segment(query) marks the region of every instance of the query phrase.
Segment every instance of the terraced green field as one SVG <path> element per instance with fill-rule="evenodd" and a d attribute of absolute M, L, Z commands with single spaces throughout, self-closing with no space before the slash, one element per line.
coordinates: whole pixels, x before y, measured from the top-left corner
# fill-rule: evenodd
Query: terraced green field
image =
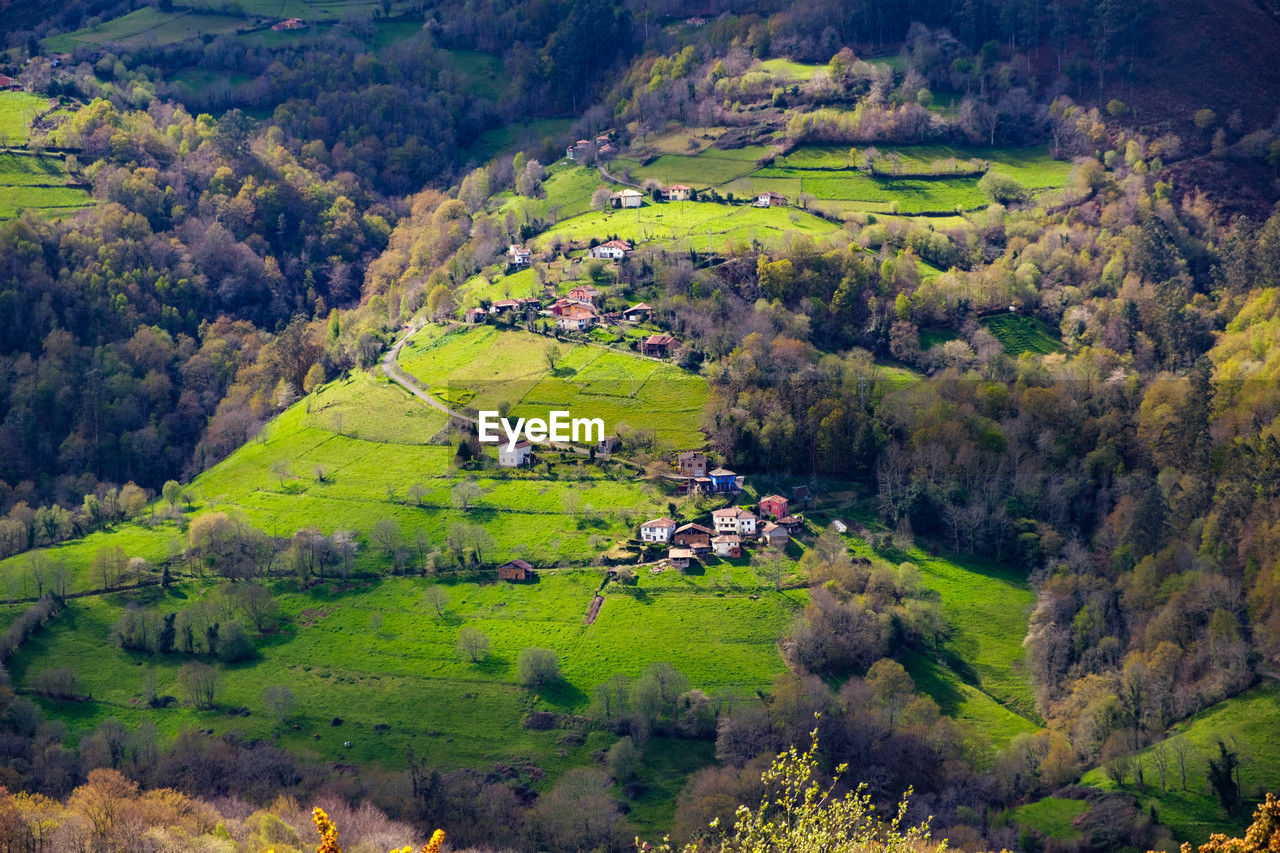
<path fill-rule="evenodd" d="M 177 11 L 169 13 L 162 12 L 153 6 L 146 6 L 117 18 L 72 32 L 47 38 L 42 42 L 47 51 L 71 52 L 80 47 L 98 47 L 109 45 L 128 47 L 162 46 L 199 38 L 206 34 L 217 35 L 232 33 L 251 25 L 246 19 L 222 15 Z"/>
<path fill-rule="evenodd" d="M 614 235 L 638 245 L 651 243 L 668 246 L 694 247 L 699 251 L 722 250 L 734 245 L 758 241 L 766 247 L 783 247 L 794 235 L 803 234 L 817 239 L 840 230 L 837 225 L 795 208 L 761 208 L 698 202 L 671 202 L 627 210 L 592 211 L 559 222 L 533 240 L 531 245 L 538 251 L 544 250 L 557 238 L 584 244 L 592 238 Z"/>
<path fill-rule="evenodd" d="M 998 339 L 1008 353 L 1015 356 L 1027 352 L 1041 355 L 1059 351 L 1064 347 L 1052 327 L 1035 318 L 1011 313 L 990 316 L 982 319 L 979 323 Z"/>
<path fill-rule="evenodd" d="M 67 215 L 92 204 L 92 199 L 86 190 L 64 186 L 68 178 L 62 157 L 53 155 L 37 157 L 21 153 L 0 153 L 0 219 L 13 218 L 26 209 L 49 216 Z"/>
<path fill-rule="evenodd" d="M 553 375 L 543 355 L 551 339 L 523 331 L 503 331 L 486 326 L 440 335 L 437 329 L 428 329 L 416 336 L 401 352 L 401 366 L 439 398 L 475 409 L 498 409 L 502 402 L 510 403 L 513 416 L 545 416 L 550 409 L 571 411 L 574 417 L 602 418 L 609 433 L 621 422 L 635 429 L 650 429 L 668 447 L 684 449 L 703 446 L 706 438 L 696 429 L 707 393 L 706 380 L 670 365 L 598 347 L 558 345 L 565 353 Z"/>

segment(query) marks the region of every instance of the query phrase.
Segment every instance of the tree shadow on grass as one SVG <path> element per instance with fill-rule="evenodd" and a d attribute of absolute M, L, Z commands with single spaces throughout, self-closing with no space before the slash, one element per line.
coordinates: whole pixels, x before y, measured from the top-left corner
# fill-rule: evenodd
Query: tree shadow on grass
<path fill-rule="evenodd" d="M 544 685 L 536 690 L 538 696 L 548 703 L 561 709 L 570 709 L 579 707 L 588 700 L 586 694 L 578 687 L 567 681 L 561 679 L 555 682 Z"/>
<path fill-rule="evenodd" d="M 509 658 L 501 655 L 492 654 L 480 661 L 472 664 L 478 671 L 486 676 L 495 678 L 504 676 L 510 668 L 511 662 Z"/>

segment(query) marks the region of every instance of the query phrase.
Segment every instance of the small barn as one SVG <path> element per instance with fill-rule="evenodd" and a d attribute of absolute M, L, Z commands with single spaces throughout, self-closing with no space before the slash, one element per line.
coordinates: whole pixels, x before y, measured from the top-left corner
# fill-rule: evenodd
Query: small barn
<path fill-rule="evenodd" d="M 532 565 L 523 559 L 515 559 L 498 567 L 498 576 L 500 580 L 514 581 L 521 582 L 536 578 L 536 572 Z"/>

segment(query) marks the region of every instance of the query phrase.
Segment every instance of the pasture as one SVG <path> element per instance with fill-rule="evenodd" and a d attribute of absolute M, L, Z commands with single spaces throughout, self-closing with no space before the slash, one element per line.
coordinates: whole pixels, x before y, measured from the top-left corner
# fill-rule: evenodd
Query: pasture
<path fill-rule="evenodd" d="M 35 156 L 20 152 L 2 152 L 0 156 L 0 219 L 14 218 L 26 209 L 48 216 L 67 215 L 92 204 L 93 200 L 85 189 L 65 186 L 68 178 L 63 159 L 60 155 Z"/>
<path fill-rule="evenodd" d="M 1275 737 L 1280 728 L 1280 689 L 1274 679 L 1267 679 L 1250 691 L 1210 707 L 1170 729 L 1165 740 L 1139 752 L 1136 760 L 1142 763 L 1146 785 L 1143 791 L 1133 789 L 1131 773 L 1123 790 L 1136 794 L 1143 809 L 1156 808 L 1161 821 L 1172 829 L 1175 840 L 1201 844 L 1215 831 L 1238 835 L 1249 823 L 1253 806 L 1269 791 L 1274 792 L 1280 763 L 1280 741 Z M 1239 777 L 1246 807 L 1235 815 L 1225 814 L 1207 782 L 1208 758 L 1217 756 L 1219 739 L 1240 758 Z M 1101 767 L 1085 774 L 1081 783 L 1110 791 L 1118 786 Z M 1185 788 L 1174 746 L 1182 738 L 1188 747 Z M 1154 753 L 1161 748 L 1167 753 L 1166 782 L 1163 786 Z"/>
<path fill-rule="evenodd" d="M 1088 804 L 1082 800 L 1053 797 L 1046 797 L 1041 800 L 1024 805 L 1010 811 L 1009 818 L 1019 826 L 1028 828 L 1047 838 L 1063 841 L 1077 840 L 1081 834 L 1073 824 L 1074 820 L 1088 810 Z"/>
<path fill-rule="evenodd" d="M 604 348 L 560 343 L 525 331 L 500 331 L 491 325 L 441 335 L 430 327 L 410 341 L 401 352 L 401 366 L 435 396 L 474 409 L 498 409 L 503 402 L 510 404 L 512 416 L 545 416 L 549 409 L 569 410 L 574 417 L 602 418 L 609 434 L 620 424 L 653 431 L 658 441 L 672 448 L 686 449 L 703 446 L 705 438 L 697 428 L 707 393 L 706 381 L 675 366 Z M 548 366 L 545 355 L 548 346 L 558 346 L 563 353 L 554 370 Z"/>
<path fill-rule="evenodd" d="M 543 251 L 557 239 L 584 244 L 593 238 L 615 235 L 638 246 L 651 243 L 670 248 L 692 248 L 699 251 L 722 250 L 735 245 L 757 241 L 768 248 L 784 246 L 795 236 L 803 234 L 818 240 L 839 230 L 839 226 L 799 209 L 790 207 L 764 208 L 697 202 L 670 202 L 659 204 L 647 204 L 637 209 L 592 211 L 559 222 L 530 242 L 535 251 Z"/>
<path fill-rule="evenodd" d="M 981 325 L 997 338 L 1009 354 L 1016 356 L 1026 352 L 1042 355 L 1061 351 L 1063 346 L 1059 337 L 1051 326 L 1036 318 L 1018 314 L 999 314 L 984 318 L 980 321 Z"/>
<path fill-rule="evenodd" d="M 54 103 L 49 98 L 19 91 L 2 91 L 0 95 L 0 148 L 12 145 L 23 145 L 28 141 L 33 120 Z"/>

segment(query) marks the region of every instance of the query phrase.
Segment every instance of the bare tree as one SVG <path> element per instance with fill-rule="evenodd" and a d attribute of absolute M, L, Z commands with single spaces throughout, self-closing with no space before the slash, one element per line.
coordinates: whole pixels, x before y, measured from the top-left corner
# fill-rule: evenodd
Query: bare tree
<path fill-rule="evenodd" d="M 467 656 L 472 663 L 476 663 L 487 657 L 491 649 L 490 638 L 476 627 L 468 625 L 461 629 L 458 636 L 458 647 L 459 653 Z"/>
<path fill-rule="evenodd" d="M 214 668 L 205 664 L 193 661 L 183 665 L 177 676 L 177 683 L 192 704 L 197 708 L 208 709 L 214 706 L 218 685 L 218 673 Z"/>
<path fill-rule="evenodd" d="M 273 478 L 279 481 L 281 488 L 285 487 L 285 480 L 293 476 L 292 470 L 289 461 L 284 459 L 277 459 L 270 465 L 270 472 Z"/>
<path fill-rule="evenodd" d="M 1167 740 L 1162 740 L 1154 744 L 1150 752 L 1152 762 L 1160 778 L 1161 788 L 1162 793 L 1167 791 L 1167 773 L 1169 769 L 1170 754 L 1169 745 Z"/>
<path fill-rule="evenodd" d="M 409 498 L 419 505 L 421 505 L 425 496 L 428 492 L 427 488 L 424 484 L 415 482 L 408 489 L 407 494 Z"/>
<path fill-rule="evenodd" d="M 473 480 L 467 479 L 458 483 L 451 491 L 451 499 L 454 506 L 465 512 L 484 494 L 484 490 Z"/>
<path fill-rule="evenodd" d="M 283 685 L 275 685 L 267 687 L 263 692 L 262 697 L 264 702 L 277 716 L 281 722 L 285 721 L 289 714 L 296 704 L 296 700 L 291 690 Z"/>
<path fill-rule="evenodd" d="M 1185 734 L 1170 740 L 1170 744 L 1179 769 L 1181 790 L 1187 791 L 1187 763 L 1191 750 L 1191 746 Z"/>
<path fill-rule="evenodd" d="M 401 535 L 399 525 L 394 519 L 385 518 L 378 521 L 374 526 L 371 532 L 371 540 L 386 552 L 388 556 L 393 555 L 401 543 Z"/>
<path fill-rule="evenodd" d="M 449 596 L 446 590 L 442 587 L 438 585 L 433 585 L 426 590 L 423 597 L 424 602 L 434 609 L 438 618 L 442 617 L 449 604 Z"/>

